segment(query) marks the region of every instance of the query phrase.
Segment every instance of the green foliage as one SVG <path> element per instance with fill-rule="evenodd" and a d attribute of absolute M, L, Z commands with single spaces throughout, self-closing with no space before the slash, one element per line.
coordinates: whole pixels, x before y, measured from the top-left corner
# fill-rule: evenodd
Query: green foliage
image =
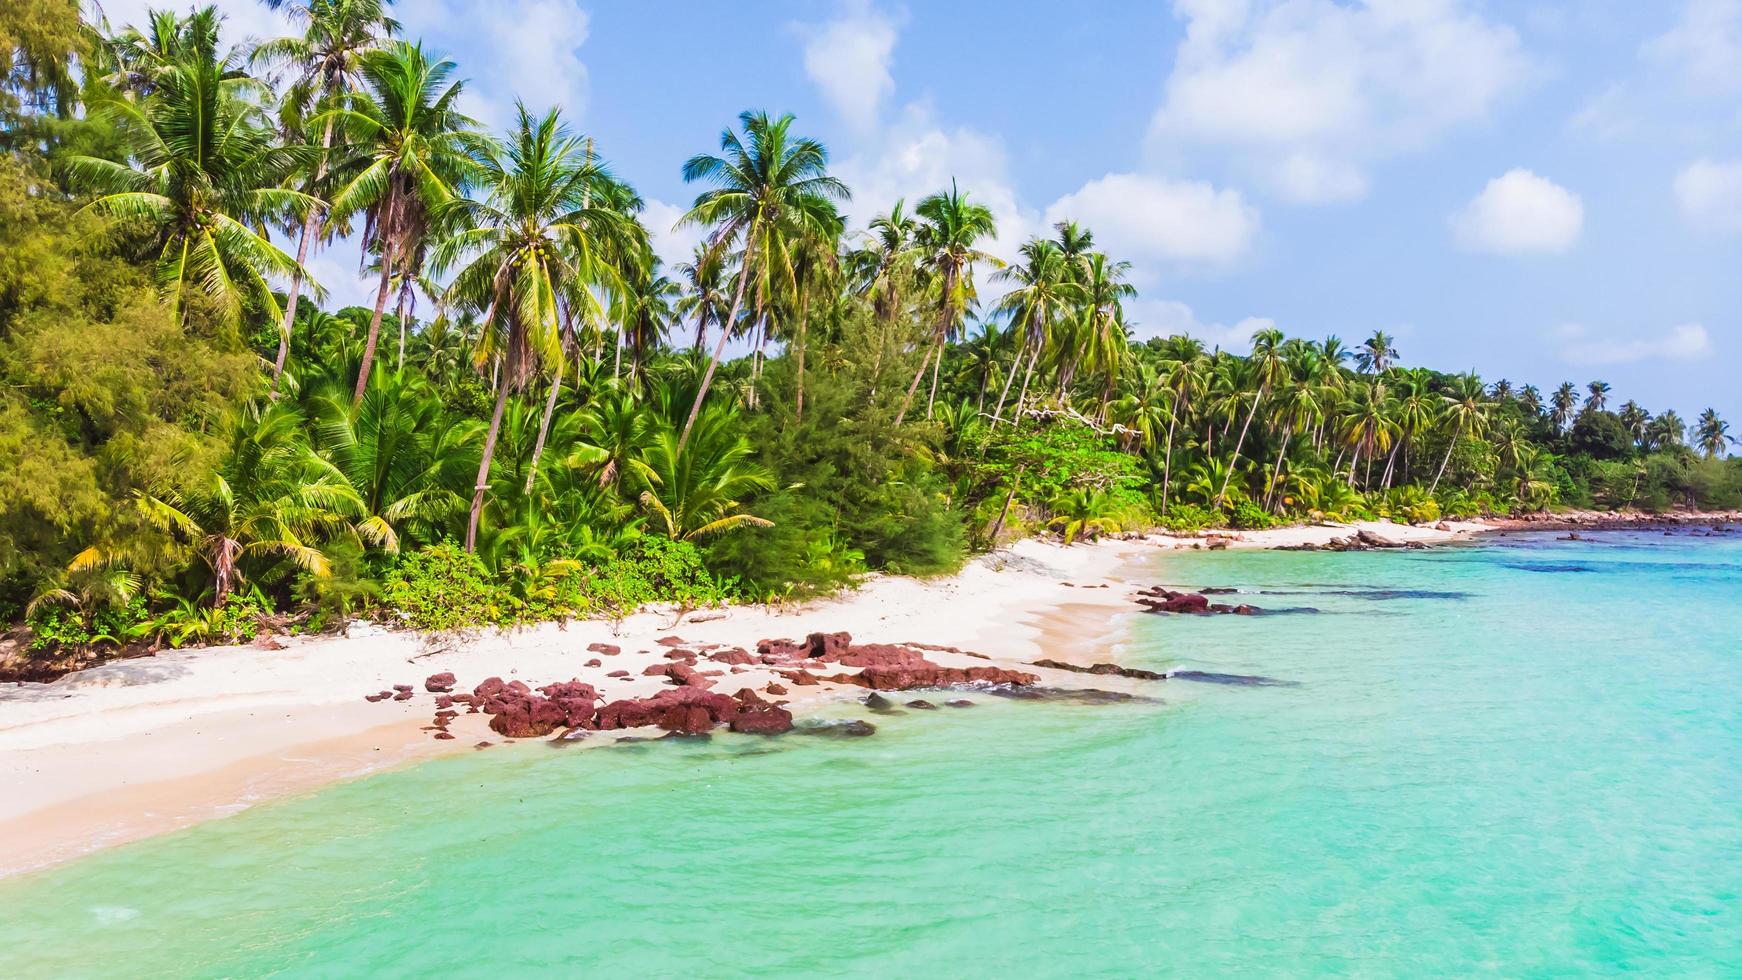
<path fill-rule="evenodd" d="M 101 645 L 122 646 L 144 638 L 152 632 L 152 620 L 144 597 L 136 597 L 123 604 L 106 604 L 92 611 L 60 605 L 42 604 L 28 617 L 26 622 L 31 634 L 29 649 L 34 653 L 65 650 L 80 651 Z"/>
<path fill-rule="evenodd" d="M 1276 526 L 1279 522 L 1278 518 L 1249 500 L 1242 500 L 1235 505 L 1229 518 L 1230 527 L 1245 530 L 1258 530 Z"/>
<path fill-rule="evenodd" d="M 704 566 L 699 550 L 690 542 L 648 535 L 640 538 L 624 554 L 587 575 L 585 590 L 600 611 L 615 618 L 621 618 L 650 603 L 673 603 L 685 609 L 701 608 L 721 604 L 731 597 L 733 583 L 717 580 Z"/>
<path fill-rule="evenodd" d="M 1218 528 L 1226 525 L 1226 518 L 1222 514 L 1194 504 L 1175 504 L 1170 507 L 1167 514 L 1159 520 L 1161 526 L 1174 533 L 1190 533 L 1205 529 Z"/>
<path fill-rule="evenodd" d="M 380 601 L 402 622 L 415 629 L 441 632 L 491 625 L 507 625 L 513 621 L 508 595 L 477 555 L 467 553 L 450 541 L 403 554 L 385 574 Z"/>

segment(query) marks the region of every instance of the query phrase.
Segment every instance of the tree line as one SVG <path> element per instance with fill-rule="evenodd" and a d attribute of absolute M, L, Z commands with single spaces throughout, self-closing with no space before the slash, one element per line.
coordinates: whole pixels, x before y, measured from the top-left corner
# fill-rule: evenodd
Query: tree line
<path fill-rule="evenodd" d="M 1742 481 L 1726 423 L 1708 408 L 1693 423 L 1627 402 L 1612 412 L 1607 383 L 1539 389 L 1405 365 L 1382 331 L 1356 345 L 1257 331 L 1246 354 L 1208 348 L 1192 337 L 1134 340 L 1128 263 L 1098 247 L 1092 230 L 1069 220 L 1000 257 L 993 212 L 955 184 L 855 224 L 850 189 L 830 172 L 828 150 L 787 115 L 748 111 L 681 169 L 698 193 L 682 222 L 704 232 L 691 258 L 668 268 L 653 252 L 641 198 L 592 137 L 520 105 L 507 132 L 492 134 L 462 112 L 459 68 L 402 35 L 386 0 L 287 2 L 299 34 L 234 46 L 214 9 L 154 13 L 141 26 L 82 22 L 73 0 L 31 0 L 0 11 L 0 50 L 11 64 L 0 90 L 0 448 L 17 462 L 0 475 L 0 615 L 27 621 L 39 652 L 242 639 L 262 628 L 322 628 L 367 609 L 429 629 L 627 611 L 646 603 L 775 600 L 837 588 L 869 570 L 935 573 L 1016 534 L 1230 526 L 1380 516 L 1412 521 L 1555 506 L 1738 506 Z M 370 306 L 333 308 L 309 268 L 340 237 L 358 240 L 375 287 Z"/>

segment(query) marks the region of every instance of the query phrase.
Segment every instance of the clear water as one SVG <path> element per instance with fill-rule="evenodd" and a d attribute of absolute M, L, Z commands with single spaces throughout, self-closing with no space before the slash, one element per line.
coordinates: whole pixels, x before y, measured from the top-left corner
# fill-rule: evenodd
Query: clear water
<path fill-rule="evenodd" d="M 1299 681 L 1299 686 L 1158 684 L 1166 704 L 1095 707 L 985 701 L 975 708 L 874 717 L 881 730 L 869 740 L 719 738 L 582 752 L 522 744 L 370 778 L 0 884 L 0 976 L 502 975 L 530 968 L 584 975 L 1126 976 L 1148 974 L 1564 975 L 1569 974 L 1742 975 L 1742 541 L 1612 535 L 1592 544 L 1508 539 L 1475 549 L 1362 555 L 1227 554 L 1166 557 L 1166 580 L 1301 593 L 1249 597 L 1262 607 L 1317 606 L 1321 614 L 1240 619 L 1141 618 L 1129 662 Z"/>

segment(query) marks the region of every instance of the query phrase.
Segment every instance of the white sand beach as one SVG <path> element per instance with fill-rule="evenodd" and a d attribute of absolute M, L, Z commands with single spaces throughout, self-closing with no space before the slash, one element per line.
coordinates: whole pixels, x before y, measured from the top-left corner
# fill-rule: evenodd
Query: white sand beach
<path fill-rule="evenodd" d="M 621 622 L 582 621 L 464 637 L 435 637 L 359 624 L 348 637 L 277 637 L 278 650 L 257 645 L 177 651 L 102 665 L 47 683 L 0 688 L 0 778 L 10 790 L 0 800 L 0 876 L 40 867 L 106 847 L 236 812 L 247 806 L 445 752 L 470 751 L 481 741 L 500 742 L 481 713 L 456 717 L 453 740 L 435 742 L 427 729 L 434 708 L 422 681 L 437 672 L 453 672 L 462 691 L 492 676 L 539 685 L 573 678 L 594 685 L 606 699 L 647 696 L 667 682 L 642 670 L 664 660 L 660 638 L 752 648 L 761 639 L 846 630 L 863 642 L 917 642 L 980 652 L 993 664 L 1038 672 L 1049 685 L 1082 686 L 1084 676 L 1026 665 L 1042 656 L 1084 664 L 1115 660 L 1121 618 L 1134 612 L 1131 588 L 1160 580 L 1157 559 L 1171 550 L 1209 547 L 1213 538 L 1157 535 L 1071 547 L 1031 540 L 971 561 L 958 575 L 929 580 L 877 576 L 842 596 L 784 608 L 756 606 L 694 612 L 675 622 L 673 612 L 639 614 Z M 1227 534 L 1216 548 L 1272 548 L 1324 542 L 1353 533 L 1344 525 Z M 1375 523 L 1362 526 L 1395 541 L 1445 542 L 1484 530 L 1480 524 L 1454 524 L 1443 530 Z M 717 679 L 723 693 L 780 680 L 771 667 L 750 664 Z M 864 690 L 820 685 L 787 695 L 796 714 L 820 700 L 863 696 Z M 365 703 L 364 695 L 412 684 L 411 700 Z M 943 666 L 985 666 L 987 661 L 939 651 L 931 658 Z M 621 648 L 614 656 L 587 651 L 595 642 Z"/>

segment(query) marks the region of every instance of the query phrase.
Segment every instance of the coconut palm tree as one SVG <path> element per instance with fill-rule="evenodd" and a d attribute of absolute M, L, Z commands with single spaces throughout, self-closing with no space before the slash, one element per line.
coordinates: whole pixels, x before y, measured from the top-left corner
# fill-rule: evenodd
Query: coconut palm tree
<path fill-rule="evenodd" d="M 665 425 L 654 433 L 635 469 L 647 487 L 638 498 L 657 526 L 673 540 L 695 540 L 746 526 L 772 526 L 772 522 L 739 510 L 741 497 L 753 491 L 773 489 L 773 476 L 753 461 L 754 450 L 734 413 L 717 408 L 703 412 L 692 431 L 693 440 L 688 452 L 681 451 L 678 434 Z"/>
<path fill-rule="evenodd" d="M 1205 358 L 1202 343 L 1189 337 L 1177 337 L 1169 339 L 1166 357 L 1164 382 L 1173 394 L 1172 408 L 1168 414 L 1168 428 L 1165 443 L 1161 495 L 1159 511 L 1165 517 L 1171 481 L 1173 450 L 1177 421 L 1193 412 L 1195 401 L 1207 394 L 1209 385 L 1208 363 Z"/>
<path fill-rule="evenodd" d="M 1674 410 L 1666 410 L 1658 415 L 1649 423 L 1647 435 L 1648 444 L 1657 449 L 1672 449 L 1684 446 L 1686 437 L 1686 425 Z"/>
<path fill-rule="evenodd" d="M 1474 374 L 1463 374 L 1454 379 L 1448 392 L 1444 397 L 1446 408 L 1441 422 L 1450 428 L 1446 452 L 1429 490 L 1430 494 L 1436 492 L 1458 440 L 1466 435 L 1479 436 L 1485 432 L 1490 404 L 1486 399 L 1485 388 Z"/>
<path fill-rule="evenodd" d="M 710 324 L 723 329 L 729 301 L 728 278 L 724 250 L 713 248 L 705 243 L 697 243 L 692 261 L 678 264 L 675 269 L 684 292 L 674 308 L 677 318 L 695 318 L 696 332 L 693 350 L 699 354 L 703 345 L 706 331 Z"/>
<path fill-rule="evenodd" d="M 1252 341 L 1252 351 L 1248 358 L 1254 389 L 1250 406 L 1230 460 L 1237 460 L 1245 444 L 1245 440 L 1260 403 L 1275 385 L 1286 378 L 1287 366 L 1280 348 L 1285 337 L 1280 330 L 1269 328 L 1254 333 Z M 1220 509 L 1225 499 L 1228 486 L 1226 481 L 1232 478 L 1233 470 L 1231 465 L 1224 483 L 1216 498 L 1214 506 Z"/>
<path fill-rule="evenodd" d="M 1584 405 L 1584 411 L 1591 412 L 1601 411 L 1606 407 L 1608 394 L 1611 390 L 1611 386 L 1607 382 L 1599 381 L 1591 381 L 1586 385 L 1588 393 Z"/>
<path fill-rule="evenodd" d="M 1018 363 L 1027 355 L 1023 384 L 1012 420 L 1019 419 L 1035 364 L 1052 341 L 1053 326 L 1066 310 L 1082 302 L 1082 288 L 1068 277 L 1064 254 L 1055 243 L 1035 237 L 1021 247 L 1023 262 L 994 272 L 995 280 L 1014 284 L 996 306 L 995 311 L 1009 316 L 1017 341 Z M 994 427 L 999 423 L 1012 380 L 1017 372 L 1013 369 L 1006 377 L 993 417 Z"/>
<path fill-rule="evenodd" d="M 640 378 L 650 353 L 657 349 L 663 336 L 677 321 L 675 306 L 681 295 L 681 285 L 661 273 L 657 257 L 649 256 L 645 265 L 637 263 L 628 270 L 618 294 L 618 315 L 614 318 L 621 324 L 619 350 L 627 345 L 631 356 L 630 378 Z"/>
<path fill-rule="evenodd" d="M 954 333 L 976 296 L 972 269 L 976 263 L 1002 267 L 1003 263 L 978 247 L 979 242 L 996 234 L 995 220 L 989 208 L 971 201 L 953 182 L 950 191 L 934 193 L 922 200 L 915 210 L 921 221 L 916 236 L 922 263 L 939 282 L 937 324 L 931 349 L 921 362 L 898 413 L 895 425 L 902 424 L 929 362 L 933 375 L 926 417 L 931 418 L 944 345 Z"/>
<path fill-rule="evenodd" d="M 380 279 L 352 401 L 361 402 L 372 371 L 383 315 L 395 275 L 411 267 L 413 258 L 422 252 L 431 228 L 443 210 L 455 208 L 479 172 L 479 159 L 487 153 L 487 142 L 475 134 L 476 124 L 458 110 L 463 83 L 451 80 L 456 67 L 452 61 L 431 59 L 418 44 L 394 42 L 362 54 L 360 70 L 368 89 L 365 96 L 328 110 L 343 134 L 348 158 L 343 165 L 352 177 L 333 193 L 332 208 L 335 218 L 363 212 L 366 238 L 379 253 Z M 313 124 L 324 127 L 326 119 L 318 116 Z"/>
<path fill-rule="evenodd" d="M 1111 261 L 1103 252 L 1087 255 L 1082 278 L 1082 333 L 1086 343 L 1083 360 L 1104 379 L 1100 415 L 1104 414 L 1127 354 L 1127 342 L 1122 302 L 1135 296 L 1137 291 L 1126 279 L 1131 263 Z"/>
<path fill-rule="evenodd" d="M 87 209 L 149 230 L 158 253 L 153 278 L 179 314 L 185 317 L 192 294 L 208 300 L 225 327 L 239 328 L 245 307 L 263 310 L 276 320 L 281 314 L 270 283 L 299 275 L 301 267 L 258 230 L 275 215 L 307 212 L 319 203 L 311 195 L 282 187 L 284 180 L 309 158 L 302 148 L 279 146 L 261 105 L 271 96 L 262 84 L 241 74 L 239 54 L 216 52 L 215 20 L 210 30 L 171 47 L 172 59 L 152 65 L 149 92 L 138 99 L 114 95 L 97 100 L 90 113 L 113 126 L 129 158 L 124 163 L 88 156 L 72 156 L 62 164 L 73 185 L 99 195 Z"/>
<path fill-rule="evenodd" d="M 1570 382 L 1563 382 L 1551 397 L 1551 418 L 1556 431 L 1565 431 L 1573 418 L 1578 402 L 1576 387 Z"/>
<path fill-rule="evenodd" d="M 1365 341 L 1355 355 L 1356 362 L 1363 372 L 1374 375 L 1382 374 L 1395 364 L 1399 356 L 1398 350 L 1394 345 L 1394 338 L 1382 331 L 1377 331 Z"/>
<path fill-rule="evenodd" d="M 285 66 L 293 76 L 282 102 L 286 133 L 300 136 L 306 120 L 319 114 L 323 108 L 337 107 L 343 98 L 363 90 L 362 57 L 398 30 L 398 24 L 385 13 L 392 0 L 265 0 L 267 7 L 286 10 L 302 25 L 302 34 L 264 41 L 253 51 L 253 63 Z M 294 271 L 289 285 L 278 351 L 272 371 L 274 389 L 284 369 L 303 284 L 301 270 L 306 265 L 314 242 L 324 236 L 321 207 L 302 214 Z M 337 120 L 329 114 L 320 125 L 319 155 L 303 189 L 317 198 L 325 192 Z"/>
<path fill-rule="evenodd" d="M 479 364 L 495 363 L 500 369 L 496 398 L 479 465 L 465 540 L 466 551 L 474 552 L 490 471 L 509 393 L 525 384 L 540 365 L 560 365 L 565 323 L 602 316 L 593 284 L 615 282 L 613 264 L 623 256 L 646 252 L 640 227 L 607 196 L 594 193 L 603 177 L 598 165 L 583 155 L 583 141 L 571 134 L 555 109 L 536 119 L 518 105 L 516 127 L 508 141 L 486 147 L 480 167 L 484 199 L 464 206 L 469 227 L 438 244 L 431 259 L 438 273 L 460 264 L 449 291 L 452 301 L 484 312 L 485 322 L 477 357 Z"/>
<path fill-rule="evenodd" d="M 1728 435 L 1729 424 L 1721 419 L 1712 408 L 1708 408 L 1701 413 L 1695 424 L 1696 440 L 1697 446 L 1708 459 L 1714 458 L 1736 441 Z"/>
<path fill-rule="evenodd" d="M 1651 415 L 1635 401 L 1629 400 L 1622 405 L 1618 418 L 1632 437 L 1636 446 L 1642 446 L 1645 442 Z"/>
<path fill-rule="evenodd" d="M 1532 418 L 1540 417 L 1543 410 L 1543 403 L 1540 392 L 1534 385 L 1527 384 L 1520 389 L 1518 397 L 1519 406 Z"/>
<path fill-rule="evenodd" d="M 827 173 L 828 153 L 822 142 L 792 135 L 790 131 L 794 118 L 790 113 L 772 119 L 767 113 L 747 111 L 739 116 L 744 135 L 727 128 L 720 136 L 721 156 L 699 154 L 685 163 L 682 174 L 686 182 L 704 182 L 714 186 L 698 196 L 682 222 L 712 227 L 708 246 L 719 250 L 741 242 L 740 276 L 724 323 L 734 324 L 743 308 L 746 287 L 754 277 L 766 285 L 771 270 L 783 259 L 786 240 L 826 234 L 840 222 L 836 204 L 851 196 L 845 185 Z M 730 330 L 722 330 L 683 428 L 674 445 L 680 457 L 709 391 Z"/>

